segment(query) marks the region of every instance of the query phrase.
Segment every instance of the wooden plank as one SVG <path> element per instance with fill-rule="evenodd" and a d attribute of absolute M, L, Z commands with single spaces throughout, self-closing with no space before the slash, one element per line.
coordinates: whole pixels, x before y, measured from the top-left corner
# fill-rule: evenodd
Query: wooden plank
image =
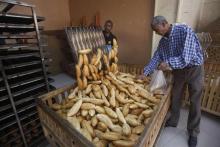
<path fill-rule="evenodd" d="M 219 79 L 218 83 L 219 81 L 217 88 L 215 98 L 217 102 L 216 111 L 216 112 L 220 113 L 220 77 L 218 77 L 218 81 Z"/>
<path fill-rule="evenodd" d="M 211 87 L 208 100 L 207 107 L 207 108 L 211 110 L 212 108 L 213 103 L 214 99 L 214 95 L 217 88 L 217 79 L 216 75 L 213 74 L 214 77 L 211 79 L 211 83 L 210 87 Z"/>
<path fill-rule="evenodd" d="M 205 91 L 203 95 L 202 102 L 201 106 L 202 104 L 202 107 L 206 107 L 209 96 L 209 92 L 211 87 L 210 88 L 212 78 L 211 77 L 210 75 L 207 80 L 207 82 L 205 82 Z"/>
<path fill-rule="evenodd" d="M 220 103 L 220 98 L 218 98 L 219 94 L 218 96 L 219 92 L 220 88 L 219 89 L 220 85 L 220 75 L 219 77 L 216 73 L 215 78 L 215 82 L 216 80 L 215 85 L 215 90 L 213 96 L 213 104 L 211 110 L 218 112 L 217 111 L 218 106 Z"/>

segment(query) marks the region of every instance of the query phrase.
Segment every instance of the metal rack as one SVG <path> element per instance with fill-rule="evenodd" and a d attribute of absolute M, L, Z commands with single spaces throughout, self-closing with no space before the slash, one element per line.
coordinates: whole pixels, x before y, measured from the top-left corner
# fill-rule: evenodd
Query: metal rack
<path fill-rule="evenodd" d="M 44 30 L 42 26 L 38 26 L 38 22 L 43 21 L 44 17 L 37 17 L 33 6 L 22 2 L 7 0 L 0 0 L 0 146 L 8 147 L 13 146 L 34 146 L 40 138 L 42 138 L 43 134 L 35 103 L 35 97 L 49 91 L 51 87 L 49 83 L 53 81 L 51 78 L 48 78 L 49 73 L 47 68 L 50 60 L 45 57 L 45 52 L 42 47 L 46 46 L 41 43 L 40 30 Z M 17 14 L 9 12 L 11 8 L 16 6 L 21 6 L 31 10 L 32 15 Z"/>
<path fill-rule="evenodd" d="M 92 49 L 93 52 L 96 52 L 97 48 L 104 48 L 105 44 L 106 44 L 105 41 L 102 31 L 101 27 L 67 27 L 65 30 L 67 36 L 68 42 L 71 48 L 72 56 L 73 54 L 74 61 L 77 61 L 78 59 L 78 51 L 81 50 L 88 49 Z"/>

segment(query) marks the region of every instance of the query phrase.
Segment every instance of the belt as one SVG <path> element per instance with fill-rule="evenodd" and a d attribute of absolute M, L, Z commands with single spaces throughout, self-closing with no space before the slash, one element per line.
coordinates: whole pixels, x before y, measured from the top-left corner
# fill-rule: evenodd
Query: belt
<path fill-rule="evenodd" d="M 182 69 L 188 69 L 200 66 L 201 65 L 189 65 L 184 68 Z"/>
<path fill-rule="evenodd" d="M 178 71 L 182 71 L 194 68 L 202 65 L 189 65 L 191 66 L 187 66 L 182 69 L 174 69 L 172 70 L 173 72 Z"/>

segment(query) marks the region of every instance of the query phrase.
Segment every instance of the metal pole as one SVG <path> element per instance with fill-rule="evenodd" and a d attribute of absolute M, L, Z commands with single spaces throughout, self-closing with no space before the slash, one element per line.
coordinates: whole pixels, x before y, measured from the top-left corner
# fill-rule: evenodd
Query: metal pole
<path fill-rule="evenodd" d="M 24 134 L 20 121 L 19 117 L 18 116 L 17 112 L 13 98 L 8 82 L 5 72 L 2 61 L 2 59 L 0 59 L 0 67 L 2 74 L 3 79 L 6 87 L 9 98 L 14 112 L 16 119 L 21 135 L 22 139 L 24 143 L 25 147 L 28 147 Z"/>
<path fill-rule="evenodd" d="M 44 59 L 45 60 L 43 53 L 43 51 L 40 40 L 40 34 L 38 26 L 37 18 L 36 13 L 33 7 L 31 8 L 34 20 L 35 30 L 36 28 L 36 33 L 38 44 L 38 45 L 40 52 L 42 66 L 45 80 L 48 93 L 50 89 L 49 87 L 49 84 L 47 75 L 45 65 Z"/>

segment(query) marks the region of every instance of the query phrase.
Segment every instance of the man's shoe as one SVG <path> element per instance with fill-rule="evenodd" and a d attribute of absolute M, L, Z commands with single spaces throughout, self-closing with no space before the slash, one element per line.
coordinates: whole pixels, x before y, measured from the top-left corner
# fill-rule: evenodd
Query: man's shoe
<path fill-rule="evenodd" d="M 197 145 L 197 137 L 191 136 L 189 136 L 189 138 L 188 143 L 189 147 L 196 147 Z"/>

